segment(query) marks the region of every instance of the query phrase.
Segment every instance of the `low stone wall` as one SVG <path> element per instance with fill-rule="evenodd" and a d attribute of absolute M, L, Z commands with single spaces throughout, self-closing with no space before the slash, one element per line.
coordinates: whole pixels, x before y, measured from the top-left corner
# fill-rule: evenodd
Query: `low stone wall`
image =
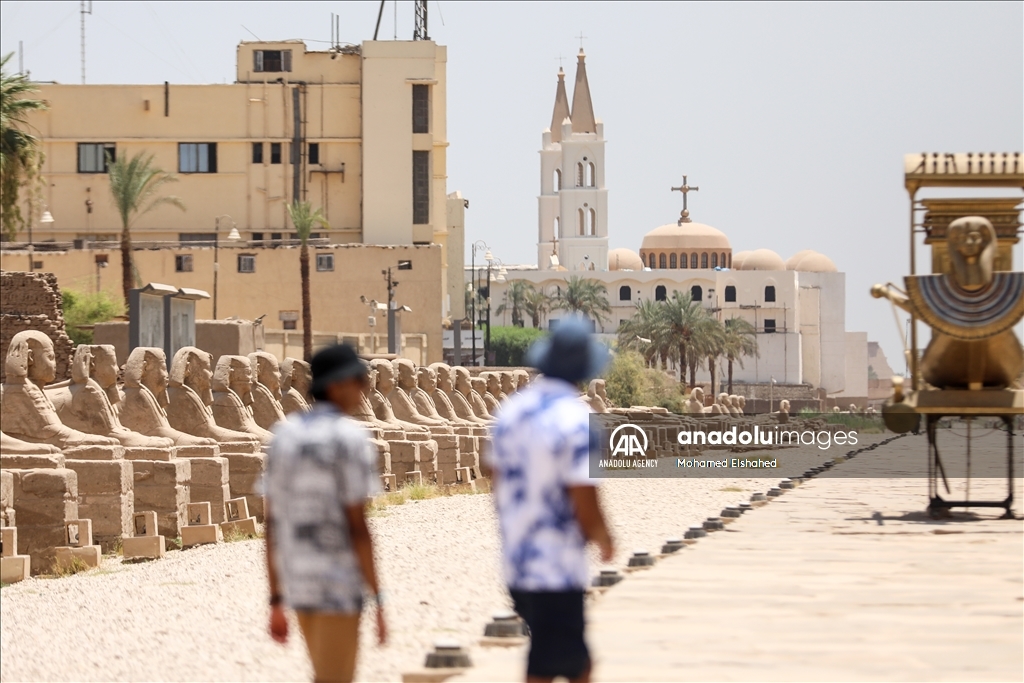
<path fill-rule="evenodd" d="M 63 315 L 63 299 L 55 275 L 51 273 L 37 273 L 10 271 L 0 271 L 0 348 L 6 353 L 12 339 L 17 333 L 27 330 L 37 330 L 47 334 L 53 342 L 57 368 L 57 382 L 69 378 L 70 361 L 74 345 L 66 333 Z M 6 381 L 5 368 L 0 363 L 0 382 Z"/>

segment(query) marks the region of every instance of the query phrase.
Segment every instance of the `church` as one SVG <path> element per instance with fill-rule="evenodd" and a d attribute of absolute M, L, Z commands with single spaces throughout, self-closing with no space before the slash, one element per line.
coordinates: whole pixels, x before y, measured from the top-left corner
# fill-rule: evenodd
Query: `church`
<path fill-rule="evenodd" d="M 491 283 L 491 306 L 501 306 L 509 281 L 524 280 L 555 298 L 574 274 L 598 281 L 606 287 L 612 312 L 596 331 L 612 340 L 619 325 L 633 316 L 638 301 L 668 299 L 674 291 L 687 291 L 717 319 L 744 318 L 756 329 L 759 358 L 744 358 L 744 368 L 734 367 L 734 382 L 803 385 L 819 388 L 845 405 L 867 397 L 867 333 L 845 331 L 845 276 L 826 255 L 806 249 L 786 258 L 759 244 L 735 252 L 728 235 L 710 225 L 691 220 L 686 194 L 699 188 L 689 186 L 685 175 L 681 187 L 671 188 L 683 194 L 683 209 L 678 219 L 648 231 L 637 250 L 625 248 L 609 249 L 608 190 L 605 184 L 605 142 L 603 122 L 595 117 L 583 50 L 579 51 L 570 108 L 563 70 L 559 70 L 551 126 L 542 133 L 540 194 L 538 200 L 537 266 L 504 266 L 501 277 Z M 553 309 L 540 324 L 547 328 L 566 312 Z M 507 312 L 492 324 L 510 324 Z M 698 374 L 698 381 L 709 380 L 707 369 Z"/>

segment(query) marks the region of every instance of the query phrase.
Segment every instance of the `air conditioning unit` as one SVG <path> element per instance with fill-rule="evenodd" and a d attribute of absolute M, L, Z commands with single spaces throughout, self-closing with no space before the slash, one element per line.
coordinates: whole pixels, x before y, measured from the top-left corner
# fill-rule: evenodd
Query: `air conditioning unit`
<path fill-rule="evenodd" d="M 376 323 L 376 319 L 375 316 L 370 315 L 372 316 L 368 316 L 368 325 L 371 327 L 375 327 Z"/>

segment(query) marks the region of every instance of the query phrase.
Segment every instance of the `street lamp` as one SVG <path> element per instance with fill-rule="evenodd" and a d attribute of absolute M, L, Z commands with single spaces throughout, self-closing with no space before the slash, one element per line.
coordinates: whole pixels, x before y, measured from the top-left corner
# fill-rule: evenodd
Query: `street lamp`
<path fill-rule="evenodd" d="M 473 277 L 473 282 L 474 292 L 471 298 L 473 330 L 472 331 L 472 349 L 474 364 L 478 365 L 476 353 L 476 334 L 478 321 L 477 317 L 477 299 L 480 293 L 479 280 L 478 274 L 475 268 L 475 256 L 478 251 L 483 252 L 484 258 L 488 263 L 488 277 L 489 275 L 490 262 L 493 260 L 493 256 L 488 245 L 483 240 L 479 240 L 471 244 L 471 270 Z M 489 280 L 488 282 L 488 299 L 489 297 Z M 485 355 L 487 348 L 485 344 Z"/>
<path fill-rule="evenodd" d="M 29 271 L 34 272 L 34 244 L 32 234 L 32 221 L 28 221 L 28 237 Z M 51 225 L 55 222 L 50 210 L 45 210 L 40 217 L 40 223 L 43 225 Z"/>
<path fill-rule="evenodd" d="M 226 219 L 231 222 L 232 227 L 227 238 L 230 241 L 239 241 L 241 237 L 234 220 L 227 214 L 215 217 L 215 253 L 213 277 L 213 319 L 217 320 L 218 286 L 219 260 L 219 245 L 220 223 L 221 219 Z"/>

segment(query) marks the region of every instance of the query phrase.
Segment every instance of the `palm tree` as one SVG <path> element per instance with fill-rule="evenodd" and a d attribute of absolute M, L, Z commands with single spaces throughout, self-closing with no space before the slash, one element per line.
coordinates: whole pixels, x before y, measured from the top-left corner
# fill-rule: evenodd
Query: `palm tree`
<path fill-rule="evenodd" d="M 301 287 L 304 361 L 309 362 L 312 357 L 312 324 L 310 282 L 310 270 L 308 246 L 308 241 L 314 225 L 319 225 L 325 228 L 329 227 L 321 209 L 313 209 L 310 202 L 301 202 L 297 201 L 287 206 L 289 215 L 301 242 L 300 255 L 300 269 Z"/>
<path fill-rule="evenodd" d="M 664 317 L 664 307 L 661 302 L 650 300 L 639 300 L 636 304 L 636 311 L 630 319 L 623 322 L 618 331 L 619 345 L 624 348 L 638 351 L 644 358 L 650 368 L 658 359 L 663 366 L 672 353 L 666 334 L 666 327 Z"/>
<path fill-rule="evenodd" d="M 728 393 L 733 394 L 733 366 L 736 362 L 742 369 L 744 356 L 758 356 L 758 351 L 755 330 L 751 323 L 741 318 L 733 317 L 726 321 L 724 331 L 722 353 L 726 358 L 728 370 Z"/>
<path fill-rule="evenodd" d="M 14 239 L 18 231 L 26 222 L 18 201 L 20 188 L 36 178 L 43 157 L 37 138 L 24 130 L 27 126 L 27 116 L 30 111 L 47 109 L 47 103 L 27 96 L 37 90 L 24 74 L 9 74 L 7 66 L 14 52 L 0 58 L 0 222 L 4 238 Z"/>
<path fill-rule="evenodd" d="M 607 296 L 607 290 L 605 286 L 596 280 L 585 279 L 579 276 L 572 276 L 568 282 L 564 293 L 559 296 L 555 304 L 557 308 L 580 314 L 593 319 L 603 328 L 603 322 L 606 318 L 605 314 L 611 314 L 611 309 Z"/>
<path fill-rule="evenodd" d="M 546 316 L 551 309 L 553 304 L 553 299 L 540 288 L 533 288 L 524 295 L 524 312 L 530 316 L 533 327 L 539 329 L 544 324 Z"/>
<path fill-rule="evenodd" d="M 680 365 L 680 381 L 685 381 L 685 369 L 689 367 L 690 377 L 689 385 L 691 389 L 696 383 L 695 378 L 696 368 L 703 358 L 700 348 L 701 328 L 707 315 L 699 303 L 693 301 L 689 292 L 682 293 L 675 291 L 670 299 L 662 302 L 663 312 L 666 327 L 665 334 L 668 342 L 673 348 L 672 358 Z"/>
<path fill-rule="evenodd" d="M 527 297 L 534 289 L 533 285 L 527 281 L 523 280 L 513 280 L 508 283 L 505 294 L 505 302 L 500 305 L 496 310 L 496 315 L 503 315 L 506 310 L 510 311 L 513 326 L 522 327 L 524 322 L 523 316 L 527 303 Z"/>
<path fill-rule="evenodd" d="M 122 158 L 110 163 L 108 173 L 111 193 L 122 222 L 121 244 L 122 278 L 123 294 L 126 308 L 129 304 L 129 293 L 134 284 L 130 227 L 136 219 L 162 205 L 171 204 L 185 211 L 185 205 L 178 196 L 156 196 L 158 191 L 163 185 L 177 181 L 176 177 L 165 172 L 153 164 L 154 155 L 139 152 L 128 160 Z"/>
<path fill-rule="evenodd" d="M 717 363 L 724 350 L 724 339 L 725 333 L 723 325 L 714 317 L 706 315 L 700 330 L 699 339 L 700 349 L 706 360 L 710 375 L 710 390 L 712 394 L 716 394 L 716 377 Z"/>

